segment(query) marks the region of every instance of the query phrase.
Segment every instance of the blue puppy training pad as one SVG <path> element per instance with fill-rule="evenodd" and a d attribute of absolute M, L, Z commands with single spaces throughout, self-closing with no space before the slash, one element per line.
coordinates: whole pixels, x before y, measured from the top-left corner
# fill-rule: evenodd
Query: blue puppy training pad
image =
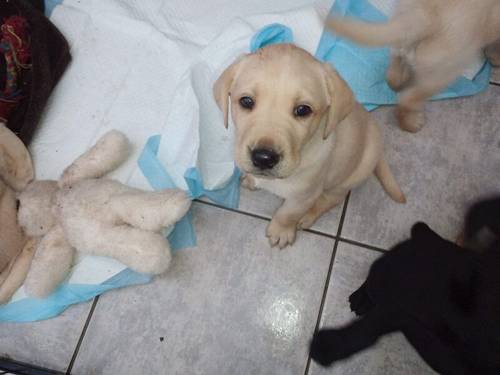
<path fill-rule="evenodd" d="M 275 24 L 271 24 L 261 29 L 255 34 L 250 43 L 250 51 L 253 53 L 258 49 L 268 45 L 282 43 L 293 43 L 293 34 L 292 30 L 288 27 L 284 25 L 276 23 Z"/>
<path fill-rule="evenodd" d="M 63 282 L 56 291 L 46 298 L 40 299 L 25 297 L 13 301 L 0 307 L 0 321 L 11 322 L 27 322 L 48 319 L 58 315 L 71 305 L 89 300 L 109 290 L 127 286 L 147 283 L 151 281 L 151 276 L 135 272 L 129 269 L 125 269 L 100 284 L 82 284 Z M 217 203 L 230 208 L 238 208 L 239 200 L 239 187 L 240 173 L 237 167 L 229 180 L 222 188 L 214 190 L 206 190 L 203 185 L 203 181 L 199 172 L 196 168 L 189 168 L 184 176 L 189 189 L 189 197 L 193 199 L 205 196 Z M 172 188 L 176 187 L 171 177 L 156 157 L 161 140 L 161 136 L 154 136 L 149 138 L 139 158 L 138 163 L 141 170 L 155 190 Z M 178 250 L 196 245 L 196 238 L 192 222 L 192 216 L 189 211 L 188 214 L 178 221 L 168 237 L 172 250 Z"/>
<path fill-rule="evenodd" d="M 397 94 L 388 85 L 385 77 L 390 61 L 390 53 L 389 48 L 368 48 L 360 46 L 348 40 L 340 38 L 325 30 L 320 40 L 315 56 L 320 60 L 329 62 L 347 82 L 353 91 L 357 100 L 365 106 L 368 110 L 372 110 L 381 105 L 397 104 Z M 387 22 L 387 17 L 367 0 L 336 0 L 330 11 L 330 16 L 345 16 L 369 22 Z M 431 99 L 438 99 L 453 98 L 477 94 L 488 87 L 491 71 L 491 65 L 486 61 L 472 81 L 462 76 L 446 89 Z M 293 42 L 291 30 L 286 32 L 287 38 L 280 41 L 279 37 L 287 27 L 283 25 L 273 24 L 259 30 L 252 40 L 251 47 L 252 51 L 269 44 L 284 42 Z"/>
<path fill-rule="evenodd" d="M 29 322 L 47 319 L 54 317 L 58 315 L 71 305 L 89 300 L 109 290 L 126 286 L 148 283 L 151 279 L 149 275 L 140 274 L 129 269 L 125 269 L 111 278 L 98 285 L 84 284 L 72 284 L 64 283 L 59 286 L 57 290 L 48 297 L 44 299 L 24 298 L 7 304 L 0 307 L 0 321 L 9 322 Z"/>

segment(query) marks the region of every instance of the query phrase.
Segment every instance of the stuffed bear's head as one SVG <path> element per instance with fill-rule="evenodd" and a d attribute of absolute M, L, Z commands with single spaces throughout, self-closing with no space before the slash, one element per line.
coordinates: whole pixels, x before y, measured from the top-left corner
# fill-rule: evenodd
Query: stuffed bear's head
<path fill-rule="evenodd" d="M 56 218 L 53 212 L 53 205 L 55 201 L 55 197 L 58 190 L 57 181 L 46 180 L 44 181 L 35 181 L 30 183 L 18 196 L 19 203 L 18 220 L 26 235 L 33 237 L 45 235 L 56 223 Z"/>

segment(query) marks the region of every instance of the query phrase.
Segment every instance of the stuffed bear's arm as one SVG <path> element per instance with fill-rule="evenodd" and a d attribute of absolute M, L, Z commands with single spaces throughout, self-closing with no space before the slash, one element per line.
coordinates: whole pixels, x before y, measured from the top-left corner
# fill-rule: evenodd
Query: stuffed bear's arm
<path fill-rule="evenodd" d="M 0 274 L 0 304 L 8 302 L 12 296 L 23 283 L 24 282 L 34 255 L 36 247 L 38 243 L 38 239 L 30 239 L 26 244 L 20 254 L 15 258 L 12 261 L 7 269 Z"/>
<path fill-rule="evenodd" d="M 99 178 L 116 168 L 125 161 L 129 154 L 130 146 L 128 140 L 124 134 L 116 130 L 112 130 L 103 135 L 94 146 L 74 161 L 70 166 L 66 168 L 59 182 L 59 187 L 64 187 L 69 186 L 78 181 L 91 178 Z"/>
<path fill-rule="evenodd" d="M 25 282 L 25 289 L 27 294 L 31 296 L 40 298 L 45 297 L 52 293 L 55 289 L 69 274 L 72 264 L 74 253 L 74 248 L 70 246 L 65 237 L 62 229 L 59 225 L 55 225 L 41 240 L 38 246 Z"/>
<path fill-rule="evenodd" d="M 191 203 L 185 192 L 179 189 L 169 189 L 156 192 L 151 192 L 135 191 L 116 195 L 111 197 L 110 202 L 110 207 L 113 212 L 117 214 L 120 219 L 126 223 L 132 226 L 146 230 L 157 232 L 172 225 L 183 217 L 187 212 Z"/>

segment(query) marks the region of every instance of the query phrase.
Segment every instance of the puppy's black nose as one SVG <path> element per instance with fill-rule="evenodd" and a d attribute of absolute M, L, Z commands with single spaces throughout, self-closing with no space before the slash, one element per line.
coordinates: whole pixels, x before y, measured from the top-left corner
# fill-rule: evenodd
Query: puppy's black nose
<path fill-rule="evenodd" d="M 271 169 L 278 163 L 280 159 L 280 155 L 271 149 L 262 148 L 258 148 L 251 151 L 251 159 L 254 166 L 258 168 L 263 170 L 267 169 Z"/>

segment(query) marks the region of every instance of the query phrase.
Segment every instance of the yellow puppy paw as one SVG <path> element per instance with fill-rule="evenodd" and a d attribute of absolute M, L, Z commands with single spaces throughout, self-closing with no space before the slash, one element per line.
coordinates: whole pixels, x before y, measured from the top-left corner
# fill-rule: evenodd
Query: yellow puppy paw
<path fill-rule="evenodd" d="M 283 226 L 275 220 L 272 220 L 268 226 L 266 232 L 266 236 L 268 237 L 271 247 L 278 246 L 281 250 L 285 247 L 294 243 L 296 236 L 296 225 Z"/>
<path fill-rule="evenodd" d="M 249 190 L 257 190 L 256 182 L 254 177 L 253 176 L 248 174 L 244 174 L 241 178 L 241 186 Z"/>

